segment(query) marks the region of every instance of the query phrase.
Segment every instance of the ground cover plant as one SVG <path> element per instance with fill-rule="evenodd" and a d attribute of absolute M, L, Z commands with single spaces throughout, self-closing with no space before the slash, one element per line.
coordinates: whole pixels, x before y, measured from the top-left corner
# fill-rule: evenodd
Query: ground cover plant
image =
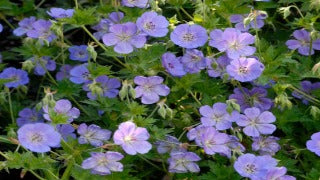
<path fill-rule="evenodd" d="M 115 0 L 66 0 L 46 1 L 30 0 L 18 1 L 0 0 L 1 57 L 0 64 L 0 162 L 1 178 L 50 179 L 84 179 L 197 179 L 201 180 L 218 179 L 289 180 L 300 179 L 317 180 L 320 176 L 320 34 L 320 0 Z"/>

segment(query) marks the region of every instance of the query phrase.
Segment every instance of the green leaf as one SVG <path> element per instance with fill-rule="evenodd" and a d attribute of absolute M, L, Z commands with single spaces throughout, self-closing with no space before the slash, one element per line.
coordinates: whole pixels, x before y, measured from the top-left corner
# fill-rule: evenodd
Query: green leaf
<path fill-rule="evenodd" d="M 96 12 L 96 8 L 89 8 L 85 9 L 76 9 L 74 12 L 73 16 L 70 18 L 64 18 L 60 20 L 66 23 L 79 26 L 86 25 L 92 25 L 98 22 L 99 19 L 96 17 L 95 12 Z"/>
<path fill-rule="evenodd" d="M 17 169 L 21 169 L 21 168 L 29 170 L 44 169 L 50 169 L 53 167 L 52 166 L 57 162 L 49 157 L 50 156 L 45 155 L 38 157 L 37 157 L 31 152 L 25 152 L 20 154 L 19 152 L 9 152 L 5 153 L 8 158 L 7 161 L 7 167 L 10 168 Z"/>

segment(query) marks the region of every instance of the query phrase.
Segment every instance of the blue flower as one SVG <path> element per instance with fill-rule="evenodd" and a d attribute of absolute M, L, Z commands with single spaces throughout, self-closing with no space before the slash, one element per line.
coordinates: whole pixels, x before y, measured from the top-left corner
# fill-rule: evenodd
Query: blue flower
<path fill-rule="evenodd" d="M 77 130 L 77 132 L 80 136 L 78 140 L 79 144 L 86 144 L 90 143 L 93 146 L 97 147 L 102 146 L 105 141 L 109 140 L 111 135 L 111 131 L 105 129 L 101 129 L 99 126 L 92 124 L 88 126 L 84 123 L 80 124 Z"/>
<path fill-rule="evenodd" d="M 70 56 L 68 57 L 72 60 L 75 60 L 83 62 L 87 62 L 89 59 L 89 54 L 87 50 L 88 46 L 84 45 L 79 45 L 81 46 L 73 46 L 69 47 Z"/>
<path fill-rule="evenodd" d="M 159 15 L 155 12 L 145 12 L 145 13 L 141 15 L 142 16 L 138 18 L 136 23 L 137 23 L 138 28 L 148 35 L 150 36 L 157 37 L 165 37 L 169 30 L 168 29 L 169 23 L 164 16 Z"/>
<path fill-rule="evenodd" d="M 18 139 L 21 145 L 26 148 L 33 152 L 37 152 L 41 153 L 50 151 L 51 147 L 56 147 L 60 146 L 61 136 L 53 127 L 47 124 L 43 123 L 37 123 L 33 124 L 27 124 L 21 127 L 18 131 Z"/>
<path fill-rule="evenodd" d="M 170 39 L 174 42 L 173 43 L 184 48 L 190 48 L 188 49 L 200 47 L 204 45 L 207 41 L 208 37 L 206 30 L 206 29 L 199 25 L 193 24 L 195 25 L 181 24 L 176 27 L 170 35 Z"/>
<path fill-rule="evenodd" d="M 29 79 L 28 74 L 26 71 L 18 69 L 11 67 L 4 69 L 2 73 L 0 73 L 0 79 L 6 79 L 10 81 L 6 83 L 5 82 L 5 86 L 9 88 L 16 88 L 22 85 L 29 83 Z"/>

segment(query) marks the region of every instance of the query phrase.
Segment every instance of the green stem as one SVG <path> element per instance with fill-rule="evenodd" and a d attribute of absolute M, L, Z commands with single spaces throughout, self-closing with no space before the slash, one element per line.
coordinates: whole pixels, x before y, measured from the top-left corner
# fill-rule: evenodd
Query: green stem
<path fill-rule="evenodd" d="M 159 107 L 160 106 L 156 106 L 149 116 L 148 115 L 147 119 L 153 116 L 156 111 Z"/>
<path fill-rule="evenodd" d="M 38 3 L 35 7 L 35 9 L 37 9 L 47 0 L 42 0 L 42 1 Z"/>
<path fill-rule="evenodd" d="M 98 44 L 101 48 L 107 52 L 108 50 L 104 45 L 97 40 L 87 28 L 83 25 L 84 26 L 81 26 L 84 31 Z M 113 57 L 118 63 L 127 68 L 130 69 L 130 68 L 116 57 Z"/>
<path fill-rule="evenodd" d="M 71 171 L 74 164 L 74 162 L 67 162 L 69 163 L 63 174 L 61 178 L 61 180 L 68 180 L 70 176 Z"/>
<path fill-rule="evenodd" d="M 47 180 L 43 178 L 42 177 L 32 170 L 29 170 L 34 176 L 41 180 Z"/>
<path fill-rule="evenodd" d="M 15 28 L 4 16 L 2 19 L 11 29 L 15 29 Z"/>
<path fill-rule="evenodd" d="M 0 155 L 4 157 L 5 159 L 9 159 L 9 157 L 4 154 L 4 153 L 0 151 Z"/>
<path fill-rule="evenodd" d="M 310 98 L 308 99 L 318 104 L 320 103 L 320 101 L 319 100 L 315 98 L 310 95 L 309 95 L 297 88 L 291 85 L 290 84 L 289 88 L 301 94 L 307 98 Z"/>
<path fill-rule="evenodd" d="M 202 104 L 201 103 L 197 98 L 192 92 L 193 91 L 189 91 L 190 94 L 193 98 L 198 104 L 199 105 L 201 106 Z"/>
<path fill-rule="evenodd" d="M 182 7 L 180 7 L 180 8 L 184 14 L 190 18 L 192 21 L 193 19 L 193 17 Z"/>
<path fill-rule="evenodd" d="M 71 96 L 68 96 L 77 106 L 80 110 L 81 108 L 81 112 L 82 111 L 88 116 L 90 116 L 90 114 L 83 108 L 81 104 L 78 103 L 76 99 L 74 99 L 74 97 L 70 95 Z"/>
<path fill-rule="evenodd" d="M 74 0 L 75 4 L 75 8 L 78 9 L 79 8 L 78 3 L 78 1 L 76 0 Z"/>
<path fill-rule="evenodd" d="M 53 172 L 48 169 L 45 170 L 53 177 L 57 180 L 59 180 L 59 176 L 58 178 Z"/>
<path fill-rule="evenodd" d="M 8 98 L 9 104 L 10 114 L 12 122 L 12 124 L 15 124 L 15 119 L 14 118 L 12 106 L 11 94 L 12 93 L 8 92 Z"/>
<path fill-rule="evenodd" d="M 141 159 L 145 161 L 152 166 L 161 171 L 162 171 L 164 170 L 160 168 L 156 165 L 141 155 L 138 155 Z"/>

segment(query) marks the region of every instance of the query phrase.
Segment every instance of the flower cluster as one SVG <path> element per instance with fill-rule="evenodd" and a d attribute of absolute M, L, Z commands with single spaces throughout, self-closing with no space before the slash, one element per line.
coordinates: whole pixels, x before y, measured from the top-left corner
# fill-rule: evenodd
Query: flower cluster
<path fill-rule="evenodd" d="M 7 21 L 5 13 L 2 18 L 13 30 L 15 36 L 26 38 L 23 47 L 3 53 L 5 62 L 14 56 L 13 52 L 26 59 L 22 64 L 22 69 L 18 69 L 19 63 L 13 63 L 11 68 L 1 63 L 0 84 L 0 106 L 9 105 L 0 111 L 0 115 L 5 114 L 12 119 L 12 124 L 5 129 L 8 133 L 8 140 L 19 145 L 15 153 L 26 151 L 42 153 L 42 157 L 47 157 L 47 153 L 55 153 L 50 158 L 72 164 L 55 163 L 55 167 L 66 170 L 61 179 L 70 176 L 79 176 L 77 172 L 81 164 L 82 173 L 117 176 L 117 172 L 128 173 L 120 178 L 125 178 L 136 171 L 123 171 L 127 166 L 135 168 L 138 157 L 155 167 L 162 165 L 165 173 L 198 173 L 202 170 L 228 167 L 218 163 L 212 167 L 202 160 L 217 159 L 228 161 L 228 166 L 233 168 L 235 176 L 256 180 L 293 180 L 297 178 L 286 174 L 299 175 L 299 171 L 290 166 L 284 167 L 283 159 L 290 156 L 282 152 L 287 148 L 292 152 L 297 153 L 295 145 L 280 146 L 285 140 L 278 138 L 296 133 L 291 127 L 278 127 L 283 124 L 287 125 L 286 119 L 289 112 L 280 106 L 285 102 L 287 107 L 297 109 L 297 116 L 305 117 L 304 111 L 311 111 L 312 117 L 317 117 L 320 113 L 317 99 L 320 82 L 309 78 L 318 78 L 318 72 L 315 65 L 312 75 L 309 71 L 298 78 L 299 72 L 296 67 L 310 71 L 313 63 L 311 56 L 317 57 L 316 50 L 320 50 L 320 39 L 315 22 L 317 18 L 311 20 L 296 8 L 303 19 L 295 21 L 294 25 L 304 27 L 293 32 L 294 39 L 288 39 L 291 32 L 284 36 L 286 43 L 282 43 L 284 48 L 275 48 L 271 43 L 280 42 L 276 38 L 264 39 L 262 34 L 271 24 L 275 32 L 277 24 L 273 24 L 265 11 L 252 8 L 250 13 L 229 15 L 222 13 L 220 9 L 233 4 L 217 2 L 209 6 L 206 1 L 171 1 L 123 0 L 110 2 L 111 6 L 103 6 L 102 0 L 98 8 L 85 9 L 93 2 L 75 2 L 76 7 L 71 9 L 53 8 L 43 11 L 43 15 L 52 19 L 39 19 L 39 15 L 23 18 L 15 29 L 10 23 L 19 17 Z M 305 144 L 308 150 L 320 157 L 320 132 L 315 132 Z M 307 117 L 299 122 L 304 128 L 313 130 L 319 128 Z M 288 93 L 306 105 L 312 104 L 311 108 L 292 103 Z M 180 12 L 184 13 L 192 21 L 186 22 Z M 211 17 L 218 17 L 211 12 L 218 11 L 219 18 L 211 21 Z M 52 174 L 49 167 L 48 173 L 59 177 L 59 170 Z M 207 174 L 200 172 L 201 179 L 207 179 Z M 178 16 L 171 15 L 172 9 L 176 10 Z M 309 58 L 293 54 L 295 50 L 300 54 Z M 300 82 L 300 89 L 292 85 Z M 9 163 L 11 159 L 0 153 Z M 314 176 L 312 171 L 304 177 Z M 192 179 L 196 176 L 188 174 L 182 177 L 188 176 Z M 261 3 L 255 0 L 251 6 Z M 184 9 L 184 5 L 190 5 L 190 9 Z M 297 5 L 289 5 L 287 11 L 291 8 Z M 271 7 L 278 2 L 270 2 Z M 4 29 L 0 23 L 0 33 Z M 30 169 L 22 167 L 38 176 Z M 86 38 L 81 39 L 82 35 L 86 33 Z M 31 103 L 27 98 L 35 99 Z M 8 33 L 6 26 L 3 33 Z M 179 178 L 181 174 L 171 177 Z M 36 82 L 40 75 L 41 81 Z M 304 120 L 311 124 L 305 125 Z M 17 135 L 11 131 L 17 130 Z M 55 147 L 58 151 L 52 152 Z"/>

